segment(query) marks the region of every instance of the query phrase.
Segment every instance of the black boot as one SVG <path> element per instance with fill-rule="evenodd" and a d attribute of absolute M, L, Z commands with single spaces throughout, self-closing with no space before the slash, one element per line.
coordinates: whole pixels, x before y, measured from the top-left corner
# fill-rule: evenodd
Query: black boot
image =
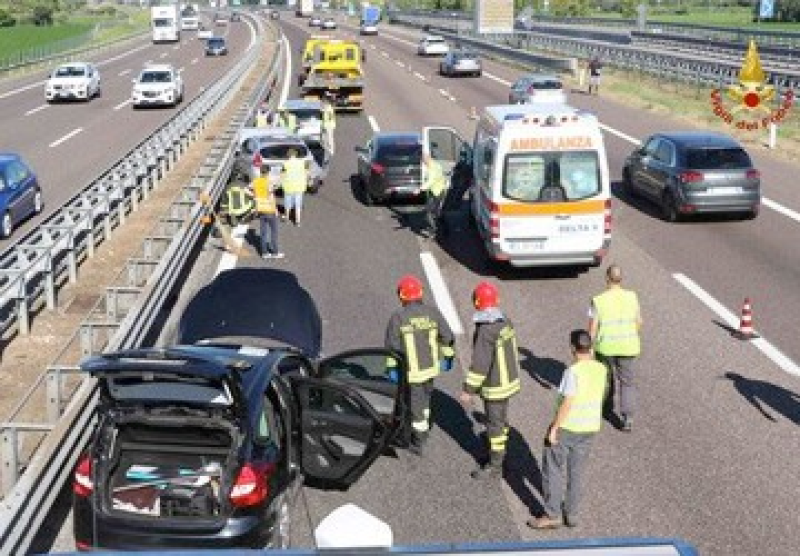
<path fill-rule="evenodd" d="M 409 449 L 412 453 L 420 457 L 422 457 L 424 453 L 425 444 L 427 443 L 428 433 L 413 431 L 410 444 Z"/>
<path fill-rule="evenodd" d="M 477 480 L 496 479 L 502 478 L 503 470 L 503 464 L 504 454 L 493 452 L 491 454 L 489 463 L 480 467 L 470 473 L 472 478 Z"/>

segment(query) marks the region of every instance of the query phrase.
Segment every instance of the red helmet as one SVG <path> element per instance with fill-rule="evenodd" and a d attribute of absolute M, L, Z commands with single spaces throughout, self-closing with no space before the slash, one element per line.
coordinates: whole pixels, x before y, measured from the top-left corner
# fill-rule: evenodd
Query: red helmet
<path fill-rule="evenodd" d="M 397 293 L 399 298 L 403 301 L 418 301 L 422 299 L 423 295 L 423 286 L 420 280 L 415 275 L 405 275 L 397 282 Z"/>
<path fill-rule="evenodd" d="M 473 291 L 473 303 L 478 310 L 482 310 L 493 307 L 497 307 L 499 294 L 497 288 L 492 284 L 488 282 L 480 282 Z"/>

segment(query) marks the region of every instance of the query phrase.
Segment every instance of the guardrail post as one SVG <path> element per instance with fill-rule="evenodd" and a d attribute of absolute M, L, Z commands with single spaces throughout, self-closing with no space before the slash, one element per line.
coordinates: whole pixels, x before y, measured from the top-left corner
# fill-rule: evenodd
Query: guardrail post
<path fill-rule="evenodd" d="M 18 431 L 12 426 L 8 425 L 3 427 L 2 432 L 0 432 L 0 452 L 2 455 L 2 467 L 3 471 L 2 475 L 3 479 L 2 484 L 3 495 L 9 493 L 17 482 L 19 470 Z"/>
<path fill-rule="evenodd" d="M 106 316 L 116 321 L 118 321 L 125 317 L 137 300 L 142 290 L 137 287 L 122 287 L 116 286 L 106 288 Z"/>

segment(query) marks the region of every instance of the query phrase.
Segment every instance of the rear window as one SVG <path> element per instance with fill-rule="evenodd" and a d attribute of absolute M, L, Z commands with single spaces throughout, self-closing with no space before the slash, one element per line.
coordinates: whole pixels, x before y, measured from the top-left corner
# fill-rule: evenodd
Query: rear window
<path fill-rule="evenodd" d="M 742 148 L 693 148 L 686 151 L 686 168 L 702 170 L 723 169 L 746 169 L 752 167 L 751 161 L 747 153 Z"/>
<path fill-rule="evenodd" d="M 391 165 L 420 164 L 421 162 L 422 148 L 420 144 L 416 143 L 390 143 L 378 145 L 376 156 L 376 161 L 384 164 Z"/>
<path fill-rule="evenodd" d="M 224 39 L 218 38 L 210 38 L 212 39 L 208 39 L 208 45 L 213 47 L 222 46 L 225 44 Z"/>
<path fill-rule="evenodd" d="M 564 202 L 584 199 L 597 195 L 601 190 L 601 181 L 597 153 L 593 151 L 575 151 L 569 152 L 509 154 L 506 158 L 503 185 L 503 194 L 506 198 L 523 202 Z"/>
<path fill-rule="evenodd" d="M 310 109 L 294 109 L 289 111 L 294 114 L 299 121 L 317 120 L 321 120 L 322 116 L 320 110 Z"/>
<path fill-rule="evenodd" d="M 261 156 L 265 159 L 274 160 L 285 160 L 289 158 L 289 151 L 294 150 L 299 158 L 304 158 L 308 156 L 308 150 L 305 145 L 289 144 L 278 144 L 276 145 L 269 145 L 261 147 L 260 152 Z"/>
<path fill-rule="evenodd" d="M 531 87 L 536 90 L 562 90 L 563 86 L 562 82 L 557 80 L 537 80 L 530 83 Z"/>
<path fill-rule="evenodd" d="M 231 393 L 223 381 L 199 377 L 151 373 L 144 373 L 140 375 L 108 377 L 106 381 L 108 392 L 113 399 L 123 401 L 178 402 L 203 405 L 229 406 L 233 404 L 233 399 Z"/>
<path fill-rule="evenodd" d="M 169 83 L 172 81 L 170 72 L 144 72 L 141 76 L 140 81 L 143 83 Z"/>

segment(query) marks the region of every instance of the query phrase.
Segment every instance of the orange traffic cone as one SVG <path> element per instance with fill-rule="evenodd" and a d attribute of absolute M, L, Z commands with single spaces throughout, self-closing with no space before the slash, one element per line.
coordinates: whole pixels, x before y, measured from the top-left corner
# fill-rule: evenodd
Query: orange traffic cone
<path fill-rule="evenodd" d="M 737 337 L 742 340 L 748 340 L 757 337 L 754 331 L 753 324 L 751 303 L 749 298 L 745 298 L 741 312 L 741 315 L 739 329 L 736 333 Z"/>

